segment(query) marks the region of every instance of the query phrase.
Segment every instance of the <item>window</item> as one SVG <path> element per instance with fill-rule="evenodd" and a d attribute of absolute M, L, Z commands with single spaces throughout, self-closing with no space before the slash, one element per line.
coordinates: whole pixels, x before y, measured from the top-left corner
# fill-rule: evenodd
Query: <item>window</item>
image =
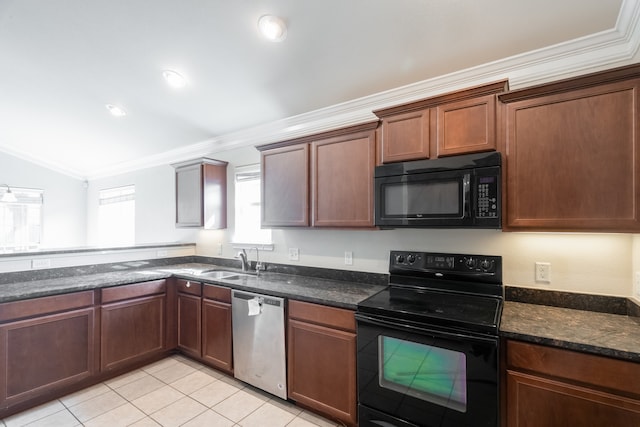
<path fill-rule="evenodd" d="M 233 238 L 233 242 L 238 244 L 271 245 L 271 229 L 261 229 L 261 195 L 260 166 L 257 164 L 239 167 L 235 168 L 235 233 Z"/>
<path fill-rule="evenodd" d="M 37 249 L 41 243 L 42 225 L 43 190 L 11 187 L 11 191 L 15 196 L 17 200 L 14 202 L 0 202 L 0 250 L 4 252 L 7 251 L 21 251 Z M 7 188 L 0 189 L 0 198 L 6 193 Z"/>
<path fill-rule="evenodd" d="M 98 221 L 98 241 L 100 246 L 108 246 L 131 245 L 135 243 L 135 185 L 101 190 L 99 194 Z"/>

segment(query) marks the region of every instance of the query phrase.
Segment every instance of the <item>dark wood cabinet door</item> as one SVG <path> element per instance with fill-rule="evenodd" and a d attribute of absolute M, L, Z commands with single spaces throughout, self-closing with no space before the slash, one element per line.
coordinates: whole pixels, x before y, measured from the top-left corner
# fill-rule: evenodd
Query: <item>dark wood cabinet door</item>
<path fill-rule="evenodd" d="M 176 227 L 202 227 L 206 229 L 223 229 L 227 227 L 227 162 L 201 158 L 199 162 L 176 165 L 175 175 L 176 189 Z"/>
<path fill-rule="evenodd" d="M 43 395 L 53 390 L 67 386 L 89 377 L 95 373 L 94 358 L 94 308 L 86 308 L 9 323 L 0 326 L 0 409 Z"/>
<path fill-rule="evenodd" d="M 636 231 L 640 229 L 640 128 L 640 105 L 639 80 L 635 79 L 550 94 L 507 103 L 505 110 L 505 144 L 507 188 L 506 207 L 506 228 L 514 230 Z"/>
<path fill-rule="evenodd" d="M 177 315 L 178 317 L 178 348 L 183 352 L 197 358 L 201 358 L 201 297 L 182 293 L 178 293 L 177 299 L 178 305 Z"/>
<path fill-rule="evenodd" d="M 263 227 L 309 226 L 309 144 L 299 144 L 291 146 L 266 150 L 261 153 L 262 199 L 261 207 L 262 211 L 261 223 Z"/>
<path fill-rule="evenodd" d="M 175 172 L 176 188 L 176 227 L 198 227 L 202 226 L 204 221 L 203 212 L 203 195 L 202 168 L 200 164 L 197 164 L 178 168 L 177 167 Z"/>
<path fill-rule="evenodd" d="M 375 162 L 375 131 L 371 130 L 312 142 L 312 186 L 313 226 L 348 227 L 372 227 L 374 223 L 373 181 Z"/>
<path fill-rule="evenodd" d="M 357 414 L 356 363 L 356 337 L 355 333 L 290 319 L 288 325 L 288 394 L 290 399 L 351 425 L 356 425 Z"/>
<path fill-rule="evenodd" d="M 437 157 L 487 151 L 496 151 L 496 96 L 492 95 L 468 99 L 442 105 L 436 107 L 437 123 Z"/>
<path fill-rule="evenodd" d="M 426 159 L 430 157 L 430 149 L 431 109 L 428 108 L 423 110 L 413 111 L 382 118 L 382 163 L 390 163 L 402 161 Z"/>
<path fill-rule="evenodd" d="M 518 372 L 507 371 L 507 426 L 528 427 L 537 427 L 541 426 L 558 427 L 570 426 L 575 427 L 623 427 L 640 425 L 640 401 L 617 395 L 539 377 Z"/>
<path fill-rule="evenodd" d="M 629 361 L 514 340 L 504 340 L 503 347 L 505 352 L 503 377 L 505 388 L 502 407 L 506 426 L 534 426 L 619 427 L 640 425 L 640 383 L 628 379 L 640 377 L 640 364 Z"/>
<path fill-rule="evenodd" d="M 216 367 L 229 373 L 233 373 L 232 334 L 232 319 L 231 304 L 207 299 L 203 299 L 202 308 L 202 359 L 208 363 Z"/>
<path fill-rule="evenodd" d="M 166 296 L 162 294 L 120 301 L 108 304 L 103 304 L 101 308 L 101 366 L 103 370 L 109 370 L 116 369 L 161 352 L 164 350 L 165 336 L 165 322 Z"/>

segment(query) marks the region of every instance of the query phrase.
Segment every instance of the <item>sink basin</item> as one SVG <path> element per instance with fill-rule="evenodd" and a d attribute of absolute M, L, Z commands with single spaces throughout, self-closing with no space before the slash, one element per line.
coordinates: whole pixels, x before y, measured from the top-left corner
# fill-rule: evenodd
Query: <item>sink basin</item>
<path fill-rule="evenodd" d="M 233 271 L 217 270 L 212 271 L 204 272 L 201 275 L 202 277 L 214 279 L 238 279 L 242 277 L 250 276 L 250 274 L 241 273 Z"/>

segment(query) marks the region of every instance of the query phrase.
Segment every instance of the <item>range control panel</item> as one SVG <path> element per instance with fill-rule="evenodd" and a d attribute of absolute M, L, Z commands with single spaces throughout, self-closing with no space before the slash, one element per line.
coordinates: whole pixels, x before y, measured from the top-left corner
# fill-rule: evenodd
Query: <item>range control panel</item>
<path fill-rule="evenodd" d="M 501 274 L 502 260 L 500 256 L 456 254 L 404 251 L 391 251 L 390 256 L 390 272 L 399 271 L 413 271 L 417 273 L 424 272 L 447 272 L 468 273 L 491 274 Z"/>

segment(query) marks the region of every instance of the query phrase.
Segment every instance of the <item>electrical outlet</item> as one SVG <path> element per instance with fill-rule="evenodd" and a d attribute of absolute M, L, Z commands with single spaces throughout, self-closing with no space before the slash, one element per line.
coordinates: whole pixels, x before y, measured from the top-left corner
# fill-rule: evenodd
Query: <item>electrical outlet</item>
<path fill-rule="evenodd" d="M 636 298 L 640 299 L 640 271 L 636 271 L 635 274 L 634 287 L 633 294 Z"/>
<path fill-rule="evenodd" d="M 223 245 L 224 244 L 220 243 L 218 245 L 217 255 L 219 255 L 219 256 L 223 254 Z"/>
<path fill-rule="evenodd" d="M 551 264 L 547 262 L 535 262 L 535 281 L 537 282 L 550 283 L 550 276 Z"/>
<path fill-rule="evenodd" d="M 157 250 L 156 252 L 156 256 L 159 257 L 166 257 L 168 255 L 168 251 L 166 250 Z"/>
<path fill-rule="evenodd" d="M 353 252 L 351 251 L 345 251 L 344 254 L 344 264 L 347 265 L 353 265 Z"/>
<path fill-rule="evenodd" d="M 299 261 L 299 249 L 297 248 L 290 248 L 288 249 L 289 259 L 291 261 Z"/>
<path fill-rule="evenodd" d="M 32 259 L 32 269 L 37 269 L 50 268 L 51 266 L 51 259 Z"/>

